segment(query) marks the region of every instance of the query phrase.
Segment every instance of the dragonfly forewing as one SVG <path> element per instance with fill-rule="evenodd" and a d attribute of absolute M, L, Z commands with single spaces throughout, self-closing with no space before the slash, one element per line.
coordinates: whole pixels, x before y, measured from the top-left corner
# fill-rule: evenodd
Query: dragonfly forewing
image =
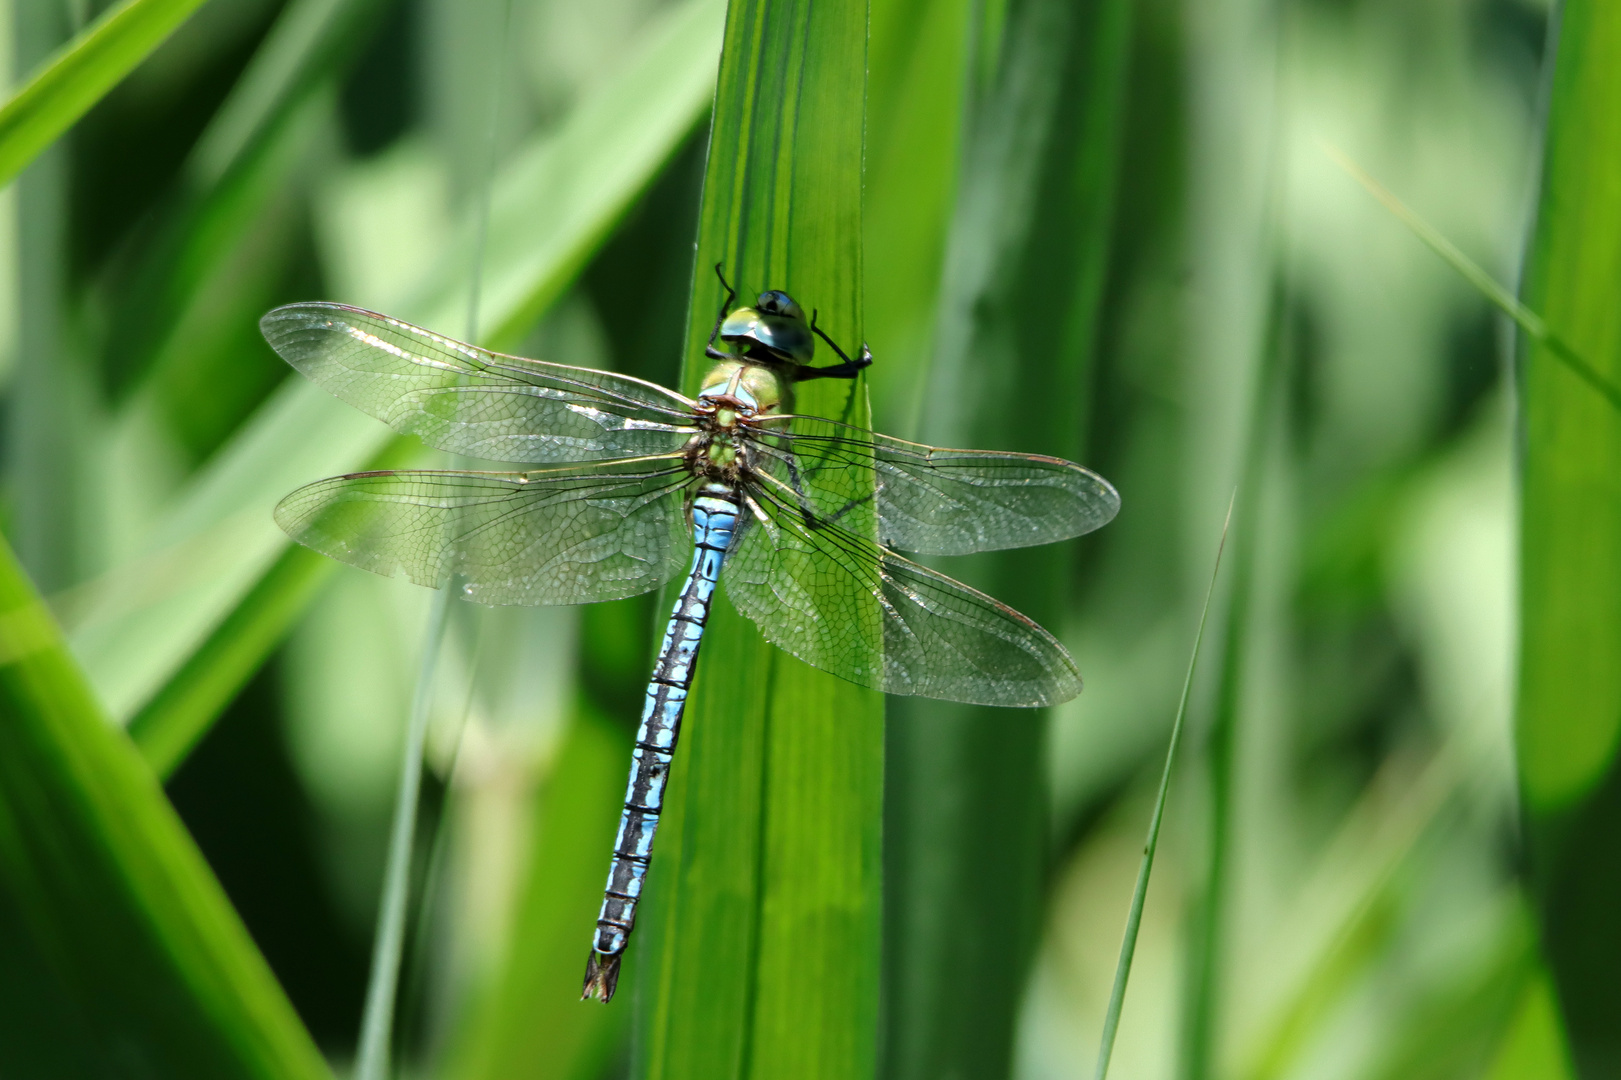
<path fill-rule="evenodd" d="M 469 345 L 376 313 L 331 303 L 303 303 L 277 308 L 261 319 L 261 330 L 272 347 L 295 368 L 344 401 L 435 448 L 476 458 L 519 463 L 556 463 L 677 452 L 692 435 L 693 402 L 652 383 L 609 372 L 507 356 Z"/>
<path fill-rule="evenodd" d="M 1104 478 L 1072 462 L 1044 456 L 990 451 L 942 449 L 895 439 L 814 417 L 793 417 L 789 426 L 761 434 L 769 459 L 791 461 L 806 503 L 816 506 L 838 507 L 853 497 L 862 481 L 875 486 L 880 539 L 888 547 L 925 555 L 954 555 L 1046 544 L 1088 533 L 1108 523 L 1119 510 L 1119 495 Z"/>
<path fill-rule="evenodd" d="M 691 477 L 678 458 L 606 463 L 527 473 L 399 471 L 356 474 L 319 481 L 294 491 L 275 508 L 276 521 L 294 540 L 344 562 L 385 576 L 401 577 L 424 586 L 441 587 L 454 578 L 464 597 L 489 605 L 563 605 L 621 599 L 657 588 L 683 570 L 692 548 L 684 508 Z"/>

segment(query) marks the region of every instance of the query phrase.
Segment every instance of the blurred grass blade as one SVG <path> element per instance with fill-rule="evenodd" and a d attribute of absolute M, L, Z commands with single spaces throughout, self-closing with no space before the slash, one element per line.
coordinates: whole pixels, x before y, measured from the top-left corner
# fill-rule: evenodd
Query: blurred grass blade
<path fill-rule="evenodd" d="M 284 9 L 190 154 L 185 168 L 191 183 L 205 189 L 219 183 L 233 167 L 252 153 L 251 148 L 295 106 L 300 96 L 319 82 L 335 80 L 344 73 L 345 63 L 363 42 L 374 18 L 392 0 L 292 0 Z"/>
<path fill-rule="evenodd" d="M 972 5 L 965 0 L 941 3 L 924 0 L 873 0 L 869 36 L 868 130 L 864 212 L 865 308 L 869 344 L 881 363 L 868 370 L 876 426 L 896 436 L 914 437 L 923 369 L 930 347 L 960 161 L 970 51 L 974 48 Z"/>
<path fill-rule="evenodd" d="M 222 265 L 243 257 L 242 242 L 264 218 L 266 204 L 287 188 L 325 129 L 309 117 L 321 113 L 319 95 L 339 83 L 359 53 L 388 0 L 295 0 L 282 11 L 254 56 L 193 147 L 182 170 L 180 191 L 165 207 L 157 238 L 144 248 L 139 263 L 123 275 L 128 283 L 106 339 L 106 364 L 120 385 L 136 381 L 157 361 L 194 307 L 220 304 L 208 289 L 222 277 Z M 274 276 L 280 266 L 261 251 L 253 251 L 252 268 Z M 173 358 L 177 364 L 194 366 L 207 360 L 194 346 Z"/>
<path fill-rule="evenodd" d="M 278 557 L 164 683 L 130 718 L 126 727 L 139 750 L 160 776 L 168 776 L 179 766 L 216 717 L 259 668 L 339 564 L 300 545 L 284 544 Z M 422 448 L 407 440 L 396 440 L 365 464 L 367 468 L 384 469 L 406 467 L 421 458 Z M 155 570 L 161 577 L 170 574 L 169 563 L 160 557 Z M 131 604 L 145 602 L 145 597 L 135 597 Z"/>
<path fill-rule="evenodd" d="M 1577 1075 L 1571 1062 L 1554 987 L 1546 971 L 1535 965 L 1525 985 L 1514 1015 L 1503 1031 L 1501 1044 L 1484 1080 L 1576 1080 Z"/>
<path fill-rule="evenodd" d="M 1494 941 L 1487 942 L 1470 968 L 1461 973 L 1457 982 L 1418 996 L 1383 1051 L 1361 1075 L 1368 1080 L 1410 1080 L 1415 1077 L 1483 1075 L 1478 1065 L 1501 1040 L 1504 1030 L 1511 1024 L 1519 1001 L 1536 972 L 1535 936 L 1528 913 L 1518 911 L 1510 926 Z M 1523 1080 L 1566 1080 L 1544 1060 L 1541 1071 L 1524 1075 Z M 1500 1080 L 1494 1074 L 1486 1073 L 1483 1080 Z"/>
<path fill-rule="evenodd" d="M 131 1074 L 180 1078 L 322 1078 L 326 1065 L 153 776 L 122 732 L 108 725 L 50 616 L 6 547 L 0 542 L 0 810 L 0 1031 L 0 1074 L 88 1079 Z"/>
<path fill-rule="evenodd" d="M 362 1016 L 354 1075 L 357 1080 L 388 1080 L 395 1029 L 395 1018 L 404 948 L 429 713 L 449 615 L 459 590 L 454 575 L 439 580 L 425 629 L 404 745 L 376 926 L 366 998 Z M 502 16 L 489 35 L 473 35 L 468 42 L 487 76 L 484 108 L 477 111 L 487 116 L 473 212 L 474 244 L 466 284 L 464 340 L 476 341 L 484 260 L 489 224 L 489 195 L 495 167 L 495 145 L 499 103 L 506 88 L 505 71 L 513 0 L 494 0 Z M 466 460 L 451 454 L 448 466 L 467 467 Z M 465 731 L 466 716 L 456 738 L 458 746 Z M 422 920 L 427 920 L 428 904 L 422 905 Z M 454 776 L 454 760 L 445 775 Z"/>
<path fill-rule="evenodd" d="M 128 731 L 142 755 L 160 776 L 168 776 L 188 754 L 211 720 L 247 681 L 280 640 L 283 633 L 314 596 L 339 564 L 306 548 L 292 544 L 281 556 L 166 684 L 129 720 Z"/>
<path fill-rule="evenodd" d="M 532 831 L 536 839 L 513 919 L 515 931 L 488 993 L 470 1004 L 465 1041 L 453 1049 L 445 1075 L 458 1080 L 581 1080 L 600 1075 L 626 1019 L 626 1010 L 586 1008 L 579 1002 L 582 929 L 592 926 L 601 900 L 604 852 L 612 848 L 632 741 L 627 723 L 602 714 L 597 704 L 582 694 L 544 789 L 535 804 Z M 634 972 L 634 957 L 626 968 Z"/>
<path fill-rule="evenodd" d="M 374 949 L 354 1073 L 355 1080 L 385 1080 L 389 1074 L 395 1011 L 401 961 L 404 950 L 411 871 L 430 703 L 452 595 L 453 582 L 447 581 L 433 596 L 402 753 L 400 773 L 391 823 L 386 868 L 376 927 Z"/>
<path fill-rule="evenodd" d="M 1152 869 L 1169 788 L 1180 743 L 1201 645 L 1232 517 L 1232 506 L 1230 502 L 1218 547 L 1167 749 L 1166 759 L 1156 797 L 1130 906 L 1105 1018 L 1095 1075 L 1096 1080 L 1105 1080 L 1117 1032 L 1125 993 L 1136 946 L 1149 879 Z"/>
<path fill-rule="evenodd" d="M 978 28 L 978 54 L 967 56 L 962 79 L 978 89 L 969 98 L 961 166 L 932 333 L 932 363 L 920 366 L 919 413 L 906 433 L 931 443 L 1082 457 L 1090 409 L 1092 365 L 1113 222 L 1132 20 L 1131 0 L 1015 0 L 1006 6 L 1005 25 Z M 930 1080 L 940 1075 L 1005 1076 L 1012 1059 L 1019 1003 L 1041 924 L 1051 817 L 1047 797 L 1047 715 L 912 699 L 890 702 L 886 772 L 886 940 L 885 1075 L 900 1080 Z M 967 579 L 1056 631 L 1066 615 L 1074 544 L 976 556 Z M 970 4 L 964 18 L 988 17 Z"/>
<path fill-rule="evenodd" d="M 286 539 L 270 519 L 271 508 L 287 491 L 311 479 L 365 467 L 391 444 L 387 429 L 303 380 L 289 380 L 192 483 L 154 538 L 148 555 L 111 573 L 87 590 L 86 611 L 73 621 L 72 641 L 101 697 L 116 719 L 125 720 L 159 697 L 192 703 L 182 712 L 145 714 L 143 743 L 188 746 L 213 715 L 189 688 L 168 685 L 179 677 L 192 686 L 201 674 L 185 660 L 209 642 L 286 549 Z M 718 46 L 719 0 L 690 0 L 668 12 L 627 60 L 626 70 L 580 106 L 555 136 L 533 145 L 498 175 L 492 207 L 491 239 L 482 304 L 486 343 L 508 347 L 563 290 L 678 146 L 708 100 Z M 434 327 L 459 327 L 464 317 L 466 272 L 472 256 L 473 230 L 470 224 L 452 252 L 428 273 L 426 282 L 393 314 Z M 268 620 L 242 615 L 231 622 L 268 645 L 294 612 L 263 595 Z M 161 732 L 171 722 L 190 731 Z M 234 649 L 229 642 L 215 640 L 211 648 Z"/>
<path fill-rule="evenodd" d="M 1614 915 L 1618 877 L 1617 835 L 1621 827 L 1621 664 L 1621 495 L 1621 424 L 1614 409 L 1573 378 L 1547 341 L 1525 345 L 1521 382 L 1520 648 L 1516 728 L 1519 774 L 1543 945 L 1558 989 L 1578 1075 L 1609 1075 L 1621 1059 L 1621 984 L 1612 975 L 1621 965 L 1621 938 Z M 1522 301 L 1612 385 L 1621 384 L 1621 302 L 1621 133 L 1614 104 L 1621 96 L 1621 8 L 1591 0 L 1572 0 L 1560 6 L 1536 223 L 1522 286 Z"/>
<path fill-rule="evenodd" d="M 47 61 L 0 109 L 0 186 L 10 182 L 23 168 L 81 117 L 154 50 L 201 4 L 202 0 L 127 0 L 104 14 Z"/>
<path fill-rule="evenodd" d="M 1242 503 L 1237 503 L 1238 531 L 1219 644 L 1220 665 L 1215 684 L 1212 714 L 1203 749 L 1208 782 L 1207 835 L 1203 881 L 1189 917 L 1191 925 L 1186 941 L 1188 975 L 1181 1026 L 1183 1069 L 1189 1080 L 1204 1080 L 1217 1074 L 1216 1056 L 1229 970 L 1230 905 L 1234 903 L 1235 851 L 1241 826 L 1237 782 L 1245 762 L 1240 760 L 1242 706 L 1256 678 L 1255 652 L 1261 618 L 1259 599 L 1276 587 L 1268 578 L 1277 568 L 1260 557 L 1263 503 L 1277 474 L 1271 470 L 1280 442 L 1284 352 L 1288 346 L 1284 316 L 1288 308 L 1286 287 L 1272 290 L 1269 334 L 1256 345 L 1260 351 L 1253 389 L 1253 406 L 1246 411 L 1240 466 Z"/>
<path fill-rule="evenodd" d="M 671 1080 L 871 1076 L 874 1070 L 878 1008 L 883 737 L 883 697 L 806 666 L 766 644 L 754 626 L 723 601 L 714 606 L 669 793 L 646 905 L 631 952 L 637 967 L 634 1075 Z M 867 12 L 865 0 L 733 0 L 728 13 L 704 185 L 682 386 L 695 393 L 708 363 L 702 352 L 722 291 L 712 268 L 720 261 L 744 297 L 767 288 L 784 288 L 819 315 L 819 326 L 852 348 L 862 340 L 862 171 Z M 824 380 L 804 384 L 797 410 L 863 426 L 869 421 L 864 381 Z"/>
<path fill-rule="evenodd" d="M 1371 176 L 1347 155 L 1329 143 L 1324 148 L 1330 157 L 1489 301 L 1510 318 L 1534 341 L 1548 349 L 1553 356 L 1565 364 L 1617 409 L 1621 409 L 1621 386 L 1598 371 L 1571 346 L 1550 330 L 1546 322 L 1531 308 L 1522 303 L 1486 271 L 1470 259 L 1448 239 Z"/>
<path fill-rule="evenodd" d="M 1423 841 L 1436 835 L 1447 810 L 1457 806 L 1470 781 L 1480 782 L 1480 755 L 1455 735 L 1418 772 L 1403 758 L 1391 759 L 1358 800 L 1319 857 L 1310 877 L 1296 893 L 1290 915 L 1273 927 L 1261 958 L 1250 963 L 1293 973 L 1288 990 L 1236 1056 L 1243 1062 L 1236 1074 L 1254 1080 L 1270 1080 L 1287 1075 L 1344 998 L 1355 991 L 1401 927 L 1392 923 L 1404 883 L 1401 872 L 1413 866 Z"/>

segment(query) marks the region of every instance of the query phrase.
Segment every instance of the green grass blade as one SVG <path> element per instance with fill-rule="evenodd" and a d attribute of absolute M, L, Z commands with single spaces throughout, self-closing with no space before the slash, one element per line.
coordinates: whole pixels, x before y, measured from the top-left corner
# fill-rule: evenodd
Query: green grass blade
<path fill-rule="evenodd" d="M 934 443 L 1082 457 L 1103 276 L 1108 263 L 1132 8 L 1120 0 L 1022 0 L 1009 5 L 1001 32 L 980 34 L 980 48 L 992 50 L 989 81 L 971 102 L 928 366 L 912 399 L 924 406 L 906 433 Z M 1021 992 L 1041 925 L 1050 821 L 1046 787 L 1046 715 L 918 700 L 896 700 L 890 706 L 886 804 L 886 981 L 885 1074 L 897 1078 L 1003 1074 L 1010 1068 Z M 1073 544 L 976 557 L 968 580 L 1055 630 L 1065 616 Z M 959 77 L 972 84 L 986 58 L 969 55 Z"/>
<path fill-rule="evenodd" d="M 185 336 L 188 319 L 210 325 L 220 322 L 218 284 L 223 279 L 282 276 L 286 255 L 268 259 L 264 246 L 246 241 L 267 219 L 267 207 L 298 182 L 299 168 L 322 142 L 332 85 L 341 80 L 365 43 L 385 0 L 301 0 L 286 7 L 187 157 L 176 197 L 161 208 L 163 217 L 154 240 L 143 247 L 140 262 L 123 277 L 127 283 L 106 338 L 106 365 L 122 381 L 134 381 L 156 363 L 193 371 L 209 357 Z"/>
<path fill-rule="evenodd" d="M 401 759 L 401 768 L 392 817 L 385 875 L 354 1076 L 356 1080 L 385 1080 L 389 1073 L 400 965 L 404 952 L 410 877 L 430 703 L 452 595 L 449 581 L 433 597 Z"/>
<path fill-rule="evenodd" d="M 192 183 L 206 188 L 218 183 L 240 162 L 253 155 L 253 147 L 295 107 L 300 97 L 319 82 L 341 77 L 350 55 L 362 44 L 376 14 L 389 0 L 294 0 L 285 7 L 229 95 L 195 145 L 186 166 Z"/>
<path fill-rule="evenodd" d="M 874 1069 L 878 1003 L 883 736 L 881 696 L 814 670 L 774 649 L 726 602 L 715 603 L 669 790 L 646 907 L 635 939 L 636 1075 L 666 1079 L 870 1077 Z M 706 367 L 702 349 L 722 294 L 712 268 L 720 261 L 743 294 L 783 287 L 819 314 L 819 326 L 852 347 L 862 340 L 861 200 L 867 16 L 865 0 L 734 0 L 728 14 L 703 196 L 683 386 L 694 393 Z M 864 383 L 828 380 L 804 384 L 799 410 L 864 425 L 868 420 Z"/>
<path fill-rule="evenodd" d="M 923 382 L 921 371 L 929 352 L 958 174 L 970 49 L 974 46 L 971 3 L 932 3 L 927 0 L 878 0 L 872 5 L 869 50 L 868 139 L 864 214 L 865 302 L 868 339 L 879 363 L 868 371 L 877 427 L 897 436 L 913 436 Z"/>
<path fill-rule="evenodd" d="M 1115 1040 L 1135 949 L 1149 880 L 1152 870 L 1170 784 L 1181 739 L 1198 659 L 1232 516 L 1231 504 L 1223 527 L 1196 633 L 1167 749 L 1166 757 L 1151 817 L 1139 870 L 1134 887 L 1104 1023 L 1095 1074 L 1096 1080 L 1105 1080 Z"/>
<path fill-rule="evenodd" d="M 8 256 L 15 259 L 16 282 L 13 351 L 30 362 L 13 365 L 7 389 L 9 399 L 4 468 L 10 518 L 6 524 L 17 556 L 41 589 L 55 591 L 83 578 L 86 553 L 78 535 L 85 464 L 80 461 L 80 441 L 93 422 L 87 366 L 69 337 L 66 239 L 69 229 L 70 158 L 65 145 L 44 150 L 11 192 L 16 230 Z M 15 10 L 16 55 L 20 63 L 35 61 L 58 45 L 66 34 L 66 11 L 51 5 L 25 5 Z"/>
<path fill-rule="evenodd" d="M 201 4 L 202 0 L 125 0 L 93 23 L 42 65 L 0 110 L 0 186 L 11 181 L 23 168 L 81 117 L 157 47 Z"/>
<path fill-rule="evenodd" d="M 1615 486 L 1621 471 L 1621 424 L 1614 409 L 1565 369 L 1547 343 L 1532 341 L 1525 348 L 1521 379 L 1520 647 L 1516 728 L 1519 775 L 1544 945 L 1559 992 L 1578 1074 L 1601 1075 L 1621 1059 L 1615 1017 L 1621 1009 L 1621 990 L 1611 974 L 1621 963 L 1621 940 L 1609 911 L 1615 888 L 1615 837 L 1621 824 L 1621 664 L 1621 501 Z M 1621 48 L 1621 11 L 1608 4 L 1572 0 L 1560 7 L 1536 226 L 1528 255 L 1521 300 L 1611 384 L 1621 385 L 1621 217 L 1621 132 L 1614 104 L 1621 92 L 1621 71 L 1610 60 Z"/>
<path fill-rule="evenodd" d="M 143 756 L 159 776 L 168 776 L 182 762 L 212 721 L 252 675 L 339 564 L 308 549 L 291 545 L 173 676 L 131 719 L 127 730 Z"/>
<path fill-rule="evenodd" d="M 1330 144 L 1324 148 L 1333 160 L 1490 302 L 1515 322 L 1533 341 L 1546 348 L 1553 357 L 1565 364 L 1617 409 L 1621 409 L 1621 387 L 1598 371 L 1570 345 L 1552 331 L 1540 315 L 1524 304 L 1434 227 L 1384 187 L 1347 155 Z"/>
<path fill-rule="evenodd" d="M 1539 966 L 1534 966 L 1513 1016 L 1502 1032 L 1502 1040 L 1484 1080 L 1575 1080 L 1576 1075 L 1562 1025 L 1556 992 L 1546 971 Z"/>
<path fill-rule="evenodd" d="M 1254 402 L 1242 430 L 1241 487 L 1243 502 L 1237 503 L 1238 529 L 1231 584 L 1221 628 L 1220 659 L 1211 717 L 1203 746 L 1208 787 L 1207 836 L 1203 879 L 1191 913 L 1186 947 L 1188 974 L 1181 1024 L 1183 1071 L 1190 1080 L 1203 1080 L 1216 1074 L 1217 1047 L 1226 1000 L 1223 992 L 1229 966 L 1230 914 L 1234 902 L 1235 852 L 1241 828 L 1237 787 L 1246 762 L 1240 757 L 1242 703 L 1253 686 L 1258 597 L 1265 594 L 1267 575 L 1276 568 L 1259 558 L 1263 498 L 1268 495 L 1269 467 L 1277 455 L 1283 359 L 1287 344 L 1280 314 L 1287 309 L 1282 290 L 1273 292 L 1268 336 L 1257 344 L 1260 353 L 1253 390 Z"/>
<path fill-rule="evenodd" d="M 1323 851 L 1307 885 L 1297 894 L 1300 917 L 1292 917 L 1276 929 L 1293 955 L 1307 959 L 1288 989 L 1239 1053 L 1236 1074 L 1252 1080 L 1270 1080 L 1289 1075 L 1312 1040 L 1385 954 L 1399 933 L 1404 873 L 1421 864 L 1421 844 L 1440 835 L 1449 811 L 1457 809 L 1472 779 L 1479 778 L 1478 752 L 1473 760 L 1463 742 L 1455 738 L 1441 747 L 1416 775 L 1409 763 L 1397 758 L 1370 784 Z M 1316 925 L 1310 938 L 1300 934 L 1297 927 L 1304 920 Z"/>
<path fill-rule="evenodd" d="M 182 1078 L 319 1078 L 329 1075 L 323 1061 L 157 782 L 124 734 L 108 724 L 54 623 L 6 547 L 0 543 L 0 807 L 0 997 L 0 1072 L 17 1076 L 96 1077 L 133 1074 Z"/>
<path fill-rule="evenodd" d="M 181 698 L 164 690 L 279 559 L 287 543 L 269 517 L 276 500 L 302 482 L 363 467 L 387 447 L 391 437 L 385 428 L 306 382 L 287 383 L 192 483 L 155 537 L 149 554 L 89 587 L 84 613 L 73 621 L 72 639 L 98 693 L 116 718 L 126 719 L 160 697 Z M 487 341 L 506 346 L 562 291 L 683 139 L 707 101 L 718 43 L 719 9 L 715 0 L 691 0 L 668 14 L 659 32 L 629 59 L 623 76 L 581 106 L 558 135 L 524 153 L 497 177 L 483 307 Z M 397 315 L 439 327 L 459 328 L 464 318 L 466 269 L 472 246 L 472 228 Z M 196 739 L 194 732 L 160 740 L 184 745 Z M 162 727 L 170 721 L 150 713 L 146 728 Z M 199 712 L 174 722 L 196 726 Z"/>

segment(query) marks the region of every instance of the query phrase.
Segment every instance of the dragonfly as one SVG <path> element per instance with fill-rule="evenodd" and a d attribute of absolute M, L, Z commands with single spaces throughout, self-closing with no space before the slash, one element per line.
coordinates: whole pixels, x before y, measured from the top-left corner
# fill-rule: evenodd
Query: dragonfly
<path fill-rule="evenodd" d="M 900 554 L 955 555 L 1061 541 L 1100 528 L 1118 513 L 1119 495 L 1106 480 L 1079 465 L 1051 456 L 928 447 L 793 410 L 795 385 L 813 379 L 855 379 L 873 360 L 866 344 L 852 360 L 785 291 L 772 289 L 744 307 L 717 265 L 725 294 L 704 352 L 712 363 L 695 398 L 627 375 L 500 354 L 366 310 L 320 301 L 279 307 L 260 320 L 265 339 L 294 368 L 346 402 L 437 449 L 466 457 L 532 467 L 520 471 L 400 470 L 360 472 L 309 483 L 279 502 L 274 518 L 293 540 L 346 563 L 492 605 L 567 605 L 620 599 L 652 591 L 684 574 L 647 689 L 604 897 L 587 961 L 582 999 L 611 1000 L 643 892 L 680 728 L 717 585 L 770 642 L 810 665 L 876 691 L 996 706 L 1040 707 L 1072 699 L 1082 688 L 1075 662 L 1053 636 L 1013 608 Z M 819 339 L 840 362 L 812 366 Z"/>

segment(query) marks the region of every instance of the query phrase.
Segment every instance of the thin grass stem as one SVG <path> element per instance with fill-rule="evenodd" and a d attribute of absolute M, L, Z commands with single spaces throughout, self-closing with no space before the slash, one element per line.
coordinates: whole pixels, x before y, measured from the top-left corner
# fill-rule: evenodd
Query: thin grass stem
<path fill-rule="evenodd" d="M 388 1070 L 402 959 L 426 728 L 437 666 L 455 587 L 454 575 L 434 593 L 408 731 L 391 833 L 383 897 L 375 943 L 355 1072 L 355 1080 L 385 1080 Z M 483 173 L 476 196 L 477 233 L 469 275 L 465 338 L 476 342 L 489 214 L 495 167 L 499 104 L 503 89 L 512 2 L 505 0 L 502 7 L 485 134 Z M 456 749 L 459 757 L 460 728 Z M 440 846 L 435 835 L 435 854 Z"/>
<path fill-rule="evenodd" d="M 420 788 L 422 757 L 437 660 L 440 654 L 451 598 L 451 588 L 437 590 L 433 599 L 408 729 L 391 831 L 385 879 L 354 1076 L 358 1080 L 384 1080 L 388 1073 L 391 1039 L 405 929 L 410 870 Z"/>
<path fill-rule="evenodd" d="M 1550 329 L 1540 315 L 1525 305 L 1442 234 L 1376 180 L 1340 149 L 1325 141 L 1324 150 L 1333 160 L 1489 301 L 1515 322 L 1530 338 L 1547 349 L 1615 408 L 1621 411 L 1621 390 Z"/>
<path fill-rule="evenodd" d="M 1120 1020 L 1125 993 L 1134 956 L 1148 884 L 1154 860 L 1176 756 L 1180 743 L 1197 662 L 1231 521 L 1236 490 L 1228 508 L 1217 552 L 1169 742 L 1167 753 L 1130 906 L 1101 1039 L 1095 1076 L 1097 1080 L 1105 1080 Z"/>

